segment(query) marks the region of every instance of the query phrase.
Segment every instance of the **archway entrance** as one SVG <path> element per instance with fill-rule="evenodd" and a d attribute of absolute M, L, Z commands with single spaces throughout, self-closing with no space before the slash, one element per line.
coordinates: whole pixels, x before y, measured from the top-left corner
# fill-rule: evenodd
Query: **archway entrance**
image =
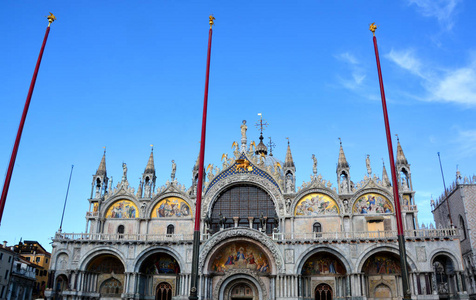
<path fill-rule="evenodd" d="M 347 271 L 341 260 L 334 254 L 322 251 L 313 254 L 303 263 L 301 271 L 301 285 L 300 283 L 301 295 L 306 299 L 330 300 L 336 298 L 344 298 L 346 295 L 347 285 L 346 281 Z M 316 282 L 320 284 L 316 286 Z"/>
<path fill-rule="evenodd" d="M 332 294 L 332 289 L 328 284 L 324 284 L 324 283 L 318 285 L 315 290 L 315 300 L 331 300 L 333 299 Z"/>
<path fill-rule="evenodd" d="M 115 255 L 106 254 L 95 257 L 87 266 L 84 281 L 88 283 L 84 290 L 92 290 L 101 293 L 101 298 L 120 299 L 123 292 L 124 274 L 124 265 Z"/>
<path fill-rule="evenodd" d="M 249 280 L 244 278 L 240 278 L 232 281 L 228 284 L 224 290 L 223 297 L 224 298 L 220 297 L 220 299 L 227 300 L 259 300 L 259 293 L 257 288 L 255 284 Z"/>
<path fill-rule="evenodd" d="M 171 300 L 172 298 L 172 287 L 169 283 L 163 282 L 161 284 L 160 282 L 156 289 L 156 295 L 155 299 L 158 300 Z"/>

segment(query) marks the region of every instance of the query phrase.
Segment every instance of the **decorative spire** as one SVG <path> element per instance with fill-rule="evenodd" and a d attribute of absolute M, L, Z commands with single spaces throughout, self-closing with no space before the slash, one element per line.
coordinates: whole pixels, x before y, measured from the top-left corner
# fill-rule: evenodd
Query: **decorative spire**
<path fill-rule="evenodd" d="M 286 156 L 284 166 L 287 167 L 295 167 L 292 156 L 290 146 L 289 138 L 285 138 L 288 140 L 288 144 Z"/>
<path fill-rule="evenodd" d="M 391 184 L 386 170 L 383 158 L 382 159 L 383 166 L 382 175 L 382 181 L 384 185 L 388 187 L 392 185 Z"/>
<path fill-rule="evenodd" d="M 106 147 L 104 147 L 104 153 L 98 168 L 96 174 L 96 175 L 101 176 L 106 175 L 106 156 L 105 158 L 106 152 Z"/>
<path fill-rule="evenodd" d="M 345 168 L 349 168 L 349 165 L 346 159 L 342 145 L 342 142 L 340 137 L 339 139 L 340 143 L 340 147 L 338 161 L 337 169 Z"/>
<path fill-rule="evenodd" d="M 153 145 L 151 145 L 151 151 L 144 173 L 153 173 L 155 176 L 155 169 L 153 153 Z"/>
<path fill-rule="evenodd" d="M 269 149 L 269 156 L 273 156 L 272 152 L 273 148 L 277 147 L 275 146 L 277 145 L 273 142 L 272 141 L 271 137 L 267 137 L 269 138 L 269 142 L 268 142 L 267 146 Z"/>
<path fill-rule="evenodd" d="M 263 131 L 269 124 L 265 122 L 264 121 L 261 113 L 258 113 L 259 117 L 260 115 L 260 119 L 255 125 L 256 127 L 260 129 L 260 138 L 259 136 L 260 141 L 256 148 L 255 154 L 258 155 L 262 154 L 267 155 L 267 148 L 265 144 L 263 142 L 263 134 L 262 136 Z"/>
<path fill-rule="evenodd" d="M 399 139 L 398 134 L 396 134 L 397 140 L 397 165 L 403 164 L 406 165 L 408 164 L 408 162 L 405 156 L 400 143 Z"/>

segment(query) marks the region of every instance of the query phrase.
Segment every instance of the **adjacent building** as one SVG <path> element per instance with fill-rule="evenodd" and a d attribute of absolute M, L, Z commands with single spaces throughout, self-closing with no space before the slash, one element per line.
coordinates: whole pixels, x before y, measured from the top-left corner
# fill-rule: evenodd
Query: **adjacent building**
<path fill-rule="evenodd" d="M 15 256 L 15 252 L 14 252 L 6 246 L 7 241 L 3 243 L 5 244 L 0 245 L 0 299 L 6 299 L 7 294 L 11 276 L 12 272 L 13 262 Z"/>
<path fill-rule="evenodd" d="M 456 179 L 444 193 L 435 201 L 431 202 L 435 223 L 437 228 L 442 228 L 453 227 L 458 229 L 460 237 L 460 243 L 465 271 L 464 275 L 465 281 L 464 281 L 471 299 L 476 299 L 476 176 L 470 177 L 462 177 L 458 170 L 456 174 Z M 436 265 L 435 268 L 441 267 Z"/>
<path fill-rule="evenodd" d="M 36 266 L 36 280 L 35 285 L 33 291 L 33 298 L 44 298 L 44 293 L 46 285 L 48 278 L 48 271 L 50 263 L 51 255 L 48 251 L 46 251 L 42 245 L 36 241 L 31 241 L 25 240 L 22 244 L 22 242 L 15 246 L 15 252 L 19 253 L 22 256 L 28 261 L 34 263 Z"/>
<path fill-rule="evenodd" d="M 297 167 L 294 162 L 289 142 L 282 162 L 269 152 L 261 134 L 259 143 L 247 142 L 246 122 L 242 122 L 240 139 L 233 143 L 233 152 L 221 155 L 221 166 L 207 166 L 201 212 L 201 241 L 199 259 L 199 298 L 207 299 L 401 299 L 403 291 L 396 232 L 395 208 L 392 188 L 384 165 L 380 177 L 373 170 L 369 156 L 366 161 L 367 175 L 359 181 L 351 180 L 351 170 L 341 143 L 337 153 L 336 179 L 326 179 L 317 171 L 317 159 L 313 154 L 313 171 L 308 182 L 296 183 Z M 198 162 L 191 168 L 192 185 L 187 186 L 177 181 L 173 162 L 170 179 L 163 183 L 157 181 L 152 150 L 137 190 L 130 185 L 127 175 L 128 167 L 124 162 L 120 183 L 113 187 L 108 178 L 105 152 L 92 179 L 93 186 L 89 199 L 89 209 L 86 213 L 87 231 L 80 234 L 57 232 L 53 239 L 49 284 L 45 294 L 48 299 L 187 299 L 190 290 L 193 230 L 198 173 Z M 433 229 L 419 228 L 417 207 L 410 166 L 398 141 L 397 150 L 397 167 L 405 233 L 410 287 L 413 299 L 463 299 L 468 297 L 464 265 L 457 230 L 446 223 Z"/>

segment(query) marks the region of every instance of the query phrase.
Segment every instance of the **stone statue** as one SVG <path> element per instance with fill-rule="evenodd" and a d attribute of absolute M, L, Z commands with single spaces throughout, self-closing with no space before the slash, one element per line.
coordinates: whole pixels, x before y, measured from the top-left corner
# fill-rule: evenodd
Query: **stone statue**
<path fill-rule="evenodd" d="M 402 176 L 401 180 L 402 182 L 402 189 L 405 190 L 409 190 L 409 188 L 407 182 L 406 177 Z"/>
<path fill-rule="evenodd" d="M 172 162 L 172 166 L 171 179 L 173 181 L 175 180 L 176 168 L 176 162 L 175 164 L 174 160 L 170 161 Z"/>
<path fill-rule="evenodd" d="M 240 125 L 241 131 L 242 140 L 246 140 L 247 139 L 246 134 L 247 129 L 246 120 L 243 120 L 242 123 L 241 127 Z"/>
<path fill-rule="evenodd" d="M 141 178 L 139 178 L 140 180 L 139 185 L 137 191 L 137 197 L 141 198 L 142 196 L 142 190 L 143 182 Z"/>
<path fill-rule="evenodd" d="M 123 175 L 122 180 L 123 182 L 127 181 L 127 169 L 128 171 L 126 163 L 123 163 L 122 165 L 123 171 Z"/>
<path fill-rule="evenodd" d="M 224 226 L 227 218 L 223 216 L 221 212 L 219 214 L 219 220 L 220 228 L 223 229 L 224 229 Z"/>
<path fill-rule="evenodd" d="M 348 186 L 347 179 L 348 178 L 344 177 L 341 183 L 341 192 L 348 192 Z"/>
<path fill-rule="evenodd" d="M 260 222 L 261 228 L 264 233 L 266 230 L 267 217 L 264 217 L 263 213 L 261 213 Z"/>
<path fill-rule="evenodd" d="M 286 201 L 286 207 L 288 214 L 290 211 L 291 206 L 292 202 L 291 199 L 288 198 Z"/>
<path fill-rule="evenodd" d="M 367 155 L 366 162 L 366 166 L 368 174 L 371 175 L 372 171 L 371 168 L 369 155 Z"/>
<path fill-rule="evenodd" d="M 349 202 L 346 198 L 343 202 L 344 208 L 346 212 L 349 212 Z"/>
<path fill-rule="evenodd" d="M 152 183 L 150 181 L 149 183 L 145 183 L 145 190 L 144 197 L 151 197 L 151 187 Z"/>
<path fill-rule="evenodd" d="M 313 166 L 313 173 L 315 177 L 317 174 L 317 159 L 314 154 L 312 154 Z"/>

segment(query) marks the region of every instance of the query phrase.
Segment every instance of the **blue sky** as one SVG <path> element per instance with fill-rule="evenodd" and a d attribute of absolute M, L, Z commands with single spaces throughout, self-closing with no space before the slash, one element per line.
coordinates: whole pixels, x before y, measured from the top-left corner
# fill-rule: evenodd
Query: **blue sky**
<path fill-rule="evenodd" d="M 240 125 L 243 118 L 249 122 L 248 139 L 258 141 L 259 133 L 254 126 L 260 112 L 269 124 L 263 135 L 273 138 L 275 157 L 284 161 L 287 136 L 290 140 L 297 171 L 297 182 L 309 181 L 312 170 L 312 153 L 318 158 L 318 172 L 336 185 L 336 167 L 340 137 L 351 168 L 351 179 L 356 183 L 366 175 L 365 156 L 370 155 L 373 172 L 381 176 L 382 157 L 388 169 L 388 156 L 370 23 L 378 23 L 377 35 L 392 133 L 398 135 L 411 168 L 420 224 L 432 222 L 429 201 L 442 193 L 443 187 L 437 155 L 440 151 L 447 185 L 454 180 L 457 164 L 463 176 L 472 176 L 476 169 L 476 55 L 474 1 L 410 1 L 257 1 L 47 1 L 3 1 L 1 7 L 10 17 L 0 19 L 3 36 L 0 51 L 0 104 L 0 168 L 6 171 L 30 81 L 47 24 L 46 16 L 51 10 L 58 18 L 52 26 L 26 122 L 0 230 L 0 239 L 16 244 L 20 238 L 39 241 L 46 247 L 59 226 L 71 165 L 75 165 L 63 226 L 63 232 L 84 232 L 92 179 L 106 145 L 108 174 L 117 183 L 122 174 L 122 162 L 127 162 L 129 183 L 136 188 L 153 144 L 159 187 L 169 178 L 172 158 L 177 162 L 177 179 L 188 187 L 191 183 L 191 171 L 199 150 L 208 31 L 208 14 L 215 15 L 211 63 L 205 164 L 219 164 L 222 153 L 231 153 L 231 143 L 240 139 Z"/>

